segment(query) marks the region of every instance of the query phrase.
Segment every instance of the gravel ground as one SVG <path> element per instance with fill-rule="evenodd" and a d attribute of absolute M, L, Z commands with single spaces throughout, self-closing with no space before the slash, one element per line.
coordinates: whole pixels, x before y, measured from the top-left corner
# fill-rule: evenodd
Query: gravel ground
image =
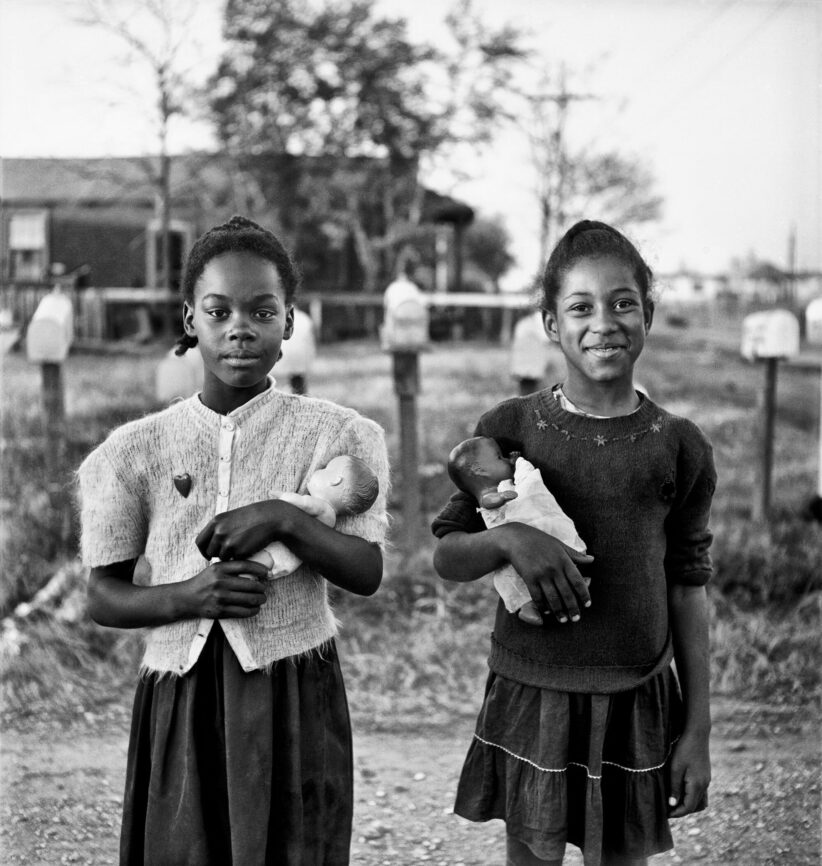
<path fill-rule="evenodd" d="M 653 859 L 654 866 L 683 863 L 800 866 L 820 863 L 820 758 L 818 720 L 807 710 L 719 701 L 715 704 L 714 773 L 709 811 L 675 823 L 675 851 Z M 7 719 L 2 736 L 0 828 L 0 862 L 6 866 L 102 865 L 115 862 L 128 724 L 126 709 L 114 706 L 96 714 L 88 713 L 69 719 Z M 471 732 L 471 719 L 461 719 L 446 727 L 421 725 L 376 729 L 355 718 L 356 805 L 352 863 L 358 866 L 406 866 L 426 864 L 475 866 L 504 863 L 504 834 L 500 821 L 476 826 L 451 814 L 455 783 Z M 568 850 L 567 866 L 582 864 L 577 852 Z"/>

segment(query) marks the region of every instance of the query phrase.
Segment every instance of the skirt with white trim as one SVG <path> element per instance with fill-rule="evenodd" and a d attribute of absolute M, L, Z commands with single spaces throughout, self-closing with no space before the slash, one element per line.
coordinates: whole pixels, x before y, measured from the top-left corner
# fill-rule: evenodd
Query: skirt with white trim
<path fill-rule="evenodd" d="M 490 673 L 473 740 L 460 777 L 455 806 L 456 814 L 473 821 L 504 819 L 508 834 L 526 844 L 536 856 L 548 860 L 562 859 L 567 841 L 583 850 L 585 866 L 599 866 L 603 854 L 640 858 L 673 848 L 668 819 L 669 757 L 682 725 L 682 703 L 676 678 L 670 667 L 633 690 L 604 696 L 559 692 L 524 685 Z"/>

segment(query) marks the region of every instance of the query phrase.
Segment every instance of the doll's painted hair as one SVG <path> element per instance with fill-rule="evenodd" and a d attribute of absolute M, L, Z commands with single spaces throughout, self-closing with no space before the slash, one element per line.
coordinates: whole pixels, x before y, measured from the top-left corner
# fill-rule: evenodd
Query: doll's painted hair
<path fill-rule="evenodd" d="M 352 476 L 352 487 L 350 495 L 345 502 L 342 514 L 357 514 L 367 511 L 376 501 L 379 491 L 379 482 L 375 473 L 361 458 L 351 455 L 342 455 L 340 459 L 344 460 Z"/>
<path fill-rule="evenodd" d="M 556 303 L 565 274 L 579 261 L 586 258 L 612 257 L 621 261 L 631 269 L 640 291 L 644 305 L 653 304 L 652 290 L 653 273 L 632 242 L 615 228 L 602 222 L 583 220 L 571 227 L 559 241 L 547 261 L 540 284 L 539 307 L 544 311 L 556 312 Z"/>
<path fill-rule="evenodd" d="M 181 285 L 184 301 L 193 306 L 196 285 L 207 265 L 212 259 L 229 252 L 251 252 L 272 263 L 277 270 L 284 290 L 286 304 L 292 303 L 300 282 L 299 271 L 284 246 L 274 234 L 246 217 L 234 215 L 225 223 L 211 228 L 198 238 L 189 252 Z M 175 353 L 182 356 L 188 348 L 197 345 L 197 338 L 184 334 L 177 340 Z"/>
<path fill-rule="evenodd" d="M 457 488 L 462 491 L 473 495 L 465 480 L 466 476 L 480 477 L 484 475 L 483 465 L 478 455 L 481 446 L 489 441 L 493 442 L 499 450 L 498 442 L 488 437 L 478 436 L 464 440 L 452 449 L 448 458 L 448 472 L 449 476 Z"/>

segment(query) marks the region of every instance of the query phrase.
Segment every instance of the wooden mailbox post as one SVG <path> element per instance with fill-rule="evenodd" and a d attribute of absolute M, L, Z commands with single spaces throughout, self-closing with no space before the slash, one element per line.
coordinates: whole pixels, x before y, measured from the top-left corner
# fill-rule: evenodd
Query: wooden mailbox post
<path fill-rule="evenodd" d="M 400 462 L 403 490 L 402 504 L 403 520 L 400 536 L 407 550 L 412 549 L 421 528 L 421 506 L 418 471 L 417 405 L 416 396 L 420 389 L 419 374 L 419 354 L 429 342 L 429 315 L 424 296 L 414 283 L 406 279 L 399 279 L 387 288 L 384 296 L 385 316 L 381 336 L 382 348 L 392 354 L 394 386 L 398 398 L 400 433 Z"/>
<path fill-rule="evenodd" d="M 33 314 L 26 333 L 26 349 L 28 361 L 41 364 L 42 382 L 42 405 L 45 436 L 45 460 L 49 496 L 53 507 L 62 509 L 64 504 L 64 484 L 61 478 L 66 470 L 66 434 L 64 388 L 62 366 L 68 355 L 73 339 L 73 312 L 71 299 L 58 288 L 43 298 Z M 69 528 L 64 524 L 64 534 Z"/>
<path fill-rule="evenodd" d="M 806 308 L 805 314 L 806 330 L 806 340 L 809 345 L 822 348 L 822 296 L 810 301 Z M 810 508 L 811 514 L 822 523 L 822 368 L 820 368 L 820 405 L 819 413 L 820 417 L 819 432 L 818 465 L 818 475 L 816 493 Z"/>
<path fill-rule="evenodd" d="M 760 469 L 753 493 L 752 518 L 758 521 L 766 519 L 770 511 L 773 456 L 773 443 L 776 396 L 777 364 L 779 360 L 796 356 L 799 352 L 799 324 L 797 318 L 787 310 L 775 309 L 752 313 L 743 319 L 741 354 L 748 360 L 764 363 L 765 371 L 765 382 L 758 403 L 761 422 L 759 442 Z"/>

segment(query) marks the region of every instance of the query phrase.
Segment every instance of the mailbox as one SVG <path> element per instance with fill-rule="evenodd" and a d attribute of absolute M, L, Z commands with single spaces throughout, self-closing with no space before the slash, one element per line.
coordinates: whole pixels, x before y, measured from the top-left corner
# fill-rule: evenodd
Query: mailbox
<path fill-rule="evenodd" d="M 26 348 L 28 360 L 35 363 L 45 363 L 60 364 L 67 358 L 73 339 L 73 315 L 71 299 L 60 291 L 52 291 L 44 297 L 36 309 L 28 326 L 26 337 Z"/>
<path fill-rule="evenodd" d="M 155 373 L 155 395 L 158 402 L 168 403 L 177 398 L 188 398 L 203 388 L 203 369 L 201 355 L 196 346 L 188 349 L 186 353 L 181 356 L 176 355 L 173 350 L 169 351 L 157 366 Z"/>
<path fill-rule="evenodd" d="M 384 297 L 385 317 L 381 335 L 382 348 L 388 351 L 418 351 L 429 342 L 429 315 L 427 305 L 423 294 L 415 284 L 406 278 L 401 278 L 387 287 Z"/>
<path fill-rule="evenodd" d="M 822 297 L 818 297 L 810 301 L 806 309 L 805 315 L 806 325 L 806 338 L 808 343 L 815 345 L 822 345 Z"/>
<path fill-rule="evenodd" d="M 751 313 L 743 319 L 741 353 L 747 360 L 766 359 L 775 359 L 793 357 L 799 353 L 799 322 L 795 315 L 786 310 L 776 309 Z"/>

